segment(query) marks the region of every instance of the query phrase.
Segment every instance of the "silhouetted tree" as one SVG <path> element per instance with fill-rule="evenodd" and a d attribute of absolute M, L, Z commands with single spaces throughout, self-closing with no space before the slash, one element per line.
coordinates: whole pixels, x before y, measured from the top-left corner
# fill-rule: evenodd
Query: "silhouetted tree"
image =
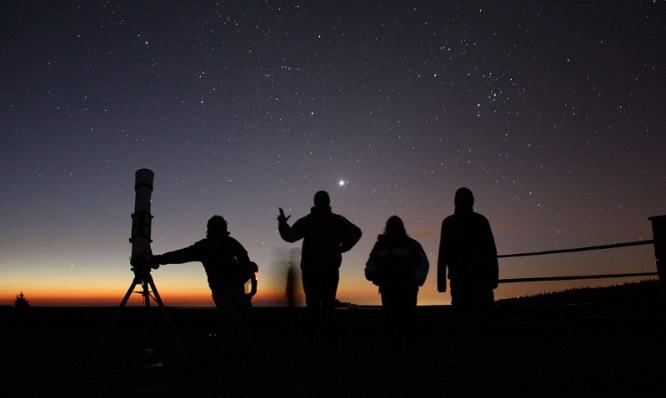
<path fill-rule="evenodd" d="M 16 308 L 25 308 L 29 307 L 29 301 L 27 300 L 26 299 L 22 291 L 20 294 L 16 296 L 15 305 Z"/>

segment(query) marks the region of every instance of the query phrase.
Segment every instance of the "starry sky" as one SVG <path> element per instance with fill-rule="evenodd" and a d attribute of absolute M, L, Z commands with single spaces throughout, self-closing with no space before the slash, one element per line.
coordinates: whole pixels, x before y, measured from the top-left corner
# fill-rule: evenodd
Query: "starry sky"
<path fill-rule="evenodd" d="M 448 304 L 451 296 L 435 292 L 436 266 L 440 221 L 452 212 L 454 191 L 465 185 L 475 193 L 477 211 L 489 218 L 500 255 L 653 239 L 649 217 L 666 214 L 666 51 L 666 6 L 664 1 L 260 1 L 6 1 L 0 5 L 0 305 L 10 305 L 21 290 L 32 305 L 117 305 L 134 279 L 129 264 L 135 171 L 144 167 L 154 171 L 152 248 L 155 254 L 184 247 L 204 237 L 207 218 L 217 213 L 227 219 L 230 231 L 260 267 L 258 306 L 284 303 L 284 274 L 299 245 L 282 242 L 277 231 L 278 206 L 295 220 L 309 213 L 315 191 L 329 191 L 334 212 L 345 216 L 365 232 L 359 244 L 344 256 L 338 299 L 359 304 L 380 304 L 376 287 L 364 279 L 363 269 L 372 245 L 390 215 L 401 216 L 410 235 L 421 243 L 429 256 L 432 271 L 418 298 L 421 305 Z M 631 248 L 500 260 L 500 278 L 656 271 L 653 247 L 646 245 Z M 164 266 L 151 274 L 166 305 L 213 306 L 202 266 L 196 263 Z M 625 279 L 501 284 L 496 293 L 497 299 L 584 286 L 624 283 Z"/>

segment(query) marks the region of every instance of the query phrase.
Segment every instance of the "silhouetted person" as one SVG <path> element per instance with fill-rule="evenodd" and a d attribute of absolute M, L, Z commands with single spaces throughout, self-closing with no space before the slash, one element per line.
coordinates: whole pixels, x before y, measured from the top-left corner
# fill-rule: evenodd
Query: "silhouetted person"
<path fill-rule="evenodd" d="M 424 284 L 429 270 L 429 263 L 426 255 L 420 243 L 408 236 L 402 220 L 397 216 L 392 216 L 387 221 L 384 234 L 379 235 L 366 264 L 365 273 L 366 278 L 378 286 L 387 321 L 387 331 L 394 344 L 399 343 L 398 338 L 405 339 L 411 337 L 415 329 L 418 288 Z"/>
<path fill-rule="evenodd" d="M 298 271 L 297 268 L 300 263 L 301 253 L 301 249 L 294 247 L 289 250 L 289 259 L 286 264 L 285 287 L 285 295 L 287 302 L 287 306 L 290 308 L 295 308 L 299 303 Z"/>
<path fill-rule="evenodd" d="M 493 290 L 498 286 L 498 265 L 496 248 L 490 225 L 487 219 L 473 210 L 474 197 L 470 189 L 462 187 L 455 193 L 455 213 L 442 221 L 438 263 L 437 287 L 439 292 L 446 292 L 447 269 L 450 282 L 452 303 L 458 329 L 458 336 L 463 350 L 469 351 L 473 343 L 481 352 L 488 348 L 490 313 L 494 300 Z"/>
<path fill-rule="evenodd" d="M 287 270 L 286 281 L 285 296 L 287 300 L 287 304 L 289 308 L 295 307 L 295 303 L 296 299 L 295 297 L 296 291 L 295 271 L 293 265 L 290 265 Z"/>
<path fill-rule="evenodd" d="M 318 337 L 320 327 L 333 339 L 335 332 L 332 319 L 339 279 L 339 270 L 342 260 L 342 253 L 348 251 L 358 242 L 362 235 L 361 230 L 341 215 L 335 214 L 331 211 L 329 194 L 324 191 L 318 191 L 314 197 L 314 206 L 311 210 L 310 214 L 298 220 L 290 227 L 287 222 L 290 216 L 285 216 L 282 208 L 278 217 L 280 235 L 285 241 L 293 243 L 303 238 L 301 257 L 301 274 L 312 337 Z"/>
<path fill-rule="evenodd" d="M 251 278 L 256 266 L 251 263 L 246 250 L 237 240 L 231 237 L 227 229 L 227 222 L 223 217 L 216 215 L 208 220 L 206 238 L 201 240 L 186 248 L 153 256 L 151 266 L 155 268 L 165 264 L 180 264 L 188 262 L 197 261 L 202 263 L 206 272 L 213 299 L 222 319 L 225 333 L 231 340 L 229 343 L 237 345 L 237 348 L 249 348 L 251 344 L 250 336 L 242 321 L 243 312 L 248 308 L 249 297 L 245 294 L 245 283 Z"/>

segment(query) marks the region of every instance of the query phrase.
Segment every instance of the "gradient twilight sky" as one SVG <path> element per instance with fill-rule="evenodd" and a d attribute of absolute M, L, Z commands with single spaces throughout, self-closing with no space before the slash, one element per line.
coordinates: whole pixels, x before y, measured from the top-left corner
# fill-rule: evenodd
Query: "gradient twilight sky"
<path fill-rule="evenodd" d="M 261 268 L 258 304 L 280 304 L 284 290 L 284 275 L 293 245 L 282 241 L 277 232 L 278 207 L 283 207 L 292 222 L 308 213 L 317 189 L 330 192 L 333 210 L 361 227 L 365 236 L 344 258 L 338 299 L 359 304 L 380 304 L 377 288 L 363 278 L 363 268 L 371 248 L 389 216 L 398 214 L 429 255 L 432 269 L 419 297 L 420 304 L 448 304 L 451 296 L 435 292 L 439 223 L 452 212 L 455 189 L 466 185 L 476 194 L 476 210 L 489 218 L 500 254 L 558 249 L 653 239 L 649 217 L 666 213 L 666 6 L 664 1 L 311 1 L 3 1 L 0 6 L 0 191 L 0 305 L 10 305 L 21 290 L 32 305 L 118 304 L 132 281 L 128 257 L 136 169 L 154 170 L 152 249 L 156 254 L 186 246 L 204 237 L 206 220 L 215 213 L 226 217 L 231 231 Z M 633 248 L 500 260 L 500 278 L 656 271 L 652 245 Z M 152 273 L 165 305 L 213 305 L 201 264 L 166 265 Z M 615 279 L 560 283 L 502 284 L 495 293 L 498 298 L 576 287 L 622 283 Z"/>

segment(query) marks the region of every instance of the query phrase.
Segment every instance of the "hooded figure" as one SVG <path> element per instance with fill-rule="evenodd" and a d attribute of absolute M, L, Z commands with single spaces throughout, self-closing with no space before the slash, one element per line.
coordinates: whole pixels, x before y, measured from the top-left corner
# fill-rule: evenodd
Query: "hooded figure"
<path fill-rule="evenodd" d="M 456 192 L 454 201 L 455 205 L 455 213 L 442 221 L 438 261 L 437 287 L 439 292 L 446 292 L 447 269 L 451 287 L 452 304 L 467 306 L 491 306 L 494 300 L 493 290 L 498 287 L 498 267 L 497 252 L 489 221 L 482 215 L 473 211 L 474 197 L 470 189 L 462 187 Z"/>

